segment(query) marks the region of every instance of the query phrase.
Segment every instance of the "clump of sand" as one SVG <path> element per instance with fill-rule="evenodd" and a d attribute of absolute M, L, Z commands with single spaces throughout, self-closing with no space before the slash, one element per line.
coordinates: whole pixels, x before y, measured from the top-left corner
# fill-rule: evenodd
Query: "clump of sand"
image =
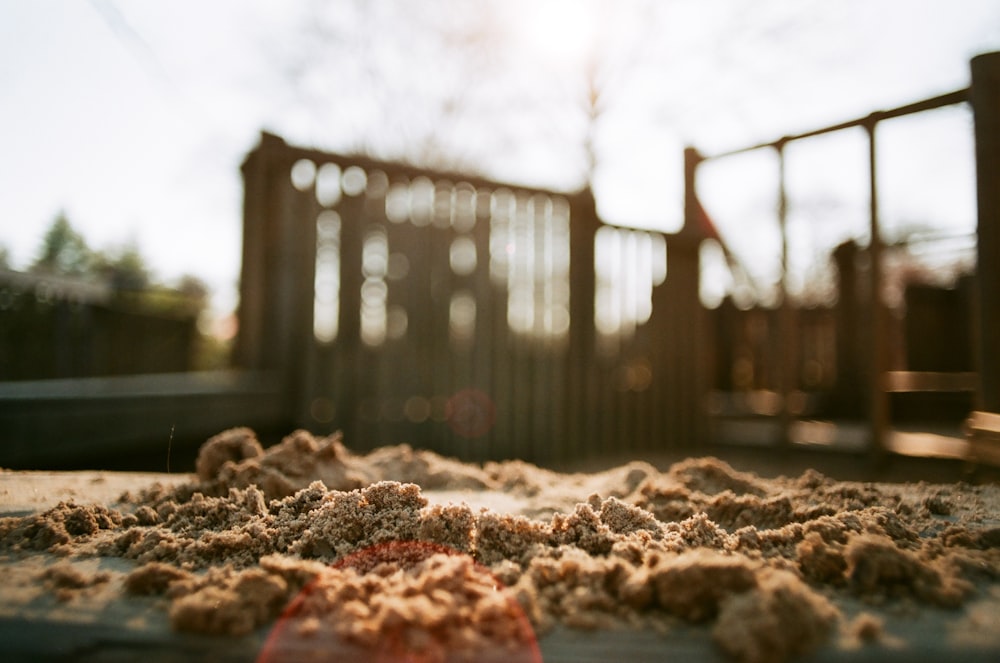
<path fill-rule="evenodd" d="M 741 662 L 779 661 L 837 643 L 834 633 L 863 644 L 880 640 L 884 627 L 875 614 L 848 620 L 838 602 L 860 600 L 875 609 L 903 601 L 940 608 L 958 608 L 1000 579 L 1000 530 L 997 526 L 998 487 L 863 484 L 833 481 L 812 470 L 797 478 L 762 479 L 712 458 L 690 459 L 662 472 L 640 461 L 596 474 L 561 475 L 520 462 L 472 465 L 403 446 L 383 448 L 362 456 L 351 453 L 337 436 L 320 439 L 300 430 L 266 451 L 249 429 L 233 429 L 208 440 L 198 456 L 196 478 L 178 487 L 155 485 L 126 496 L 114 507 L 65 503 L 40 514 L 0 520 L 0 550 L 13 557 L 44 549 L 67 557 L 103 555 L 135 561 L 123 585 L 127 594 L 165 596 L 174 629 L 237 636 L 275 623 L 298 639 L 333 637 L 351 647 L 417 652 L 476 652 L 514 650 L 532 654 L 526 623 L 541 635 L 556 626 L 585 629 L 670 629 L 678 623 L 705 624 L 722 650 Z M 63 593 L 88 584 L 60 566 L 48 579 Z"/>

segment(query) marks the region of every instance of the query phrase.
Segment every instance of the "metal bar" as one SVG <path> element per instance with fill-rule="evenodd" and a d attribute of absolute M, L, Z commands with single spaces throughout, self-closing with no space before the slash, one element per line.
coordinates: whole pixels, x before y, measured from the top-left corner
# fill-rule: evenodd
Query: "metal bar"
<path fill-rule="evenodd" d="M 952 92 L 884 111 L 876 111 L 866 116 L 798 134 L 783 137 L 773 141 L 760 143 L 703 157 L 704 160 L 716 159 L 739 154 L 765 148 L 777 148 L 781 144 L 856 127 L 866 127 L 883 120 L 961 103 L 969 100 L 970 88 L 964 88 Z"/>

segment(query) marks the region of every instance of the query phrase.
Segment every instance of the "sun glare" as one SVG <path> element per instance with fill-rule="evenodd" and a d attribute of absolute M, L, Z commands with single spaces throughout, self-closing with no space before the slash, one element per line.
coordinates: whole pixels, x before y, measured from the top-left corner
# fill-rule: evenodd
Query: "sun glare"
<path fill-rule="evenodd" d="M 515 33 L 526 49 L 548 62 L 559 67 L 576 66 L 584 62 L 593 47 L 596 33 L 596 23 L 593 3 L 579 0 L 538 0 L 520 5 L 515 20 Z"/>

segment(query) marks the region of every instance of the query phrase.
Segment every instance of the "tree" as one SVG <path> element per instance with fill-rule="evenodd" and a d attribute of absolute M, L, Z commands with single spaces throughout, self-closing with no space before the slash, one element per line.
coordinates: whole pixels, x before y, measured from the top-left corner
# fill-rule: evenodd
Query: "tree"
<path fill-rule="evenodd" d="M 103 251 L 97 254 L 95 262 L 97 271 L 110 277 L 116 290 L 135 291 L 141 291 L 149 288 L 151 281 L 151 271 L 147 266 L 145 258 L 141 253 L 136 242 L 132 240 L 110 251 Z"/>
<path fill-rule="evenodd" d="M 289 105 L 296 117 L 306 121 L 310 133 L 322 132 L 341 149 L 383 158 L 408 160 L 425 166 L 474 170 L 479 156 L 476 136 L 469 134 L 470 117 L 492 108 L 496 113 L 517 114 L 519 109 L 482 102 L 482 93 L 494 88 L 496 43 L 494 4 L 467 3 L 450 0 L 425 3 L 401 3 L 390 0 L 344 0 L 333 7 L 325 1 L 307 4 L 295 50 L 278 59 L 281 64 L 279 83 L 290 93 Z"/>
<path fill-rule="evenodd" d="M 207 284 L 199 277 L 189 274 L 184 274 L 178 279 L 173 288 L 183 299 L 189 309 L 199 314 L 203 312 L 207 309 L 210 299 L 211 291 Z"/>
<path fill-rule="evenodd" d="M 44 235 L 38 254 L 28 271 L 75 277 L 110 278 L 114 287 L 119 290 L 139 291 L 147 289 L 151 284 L 151 273 L 137 244 L 134 240 L 112 249 L 104 251 L 95 251 L 88 244 L 86 240 L 72 225 L 64 212 L 60 212 Z"/>
<path fill-rule="evenodd" d="M 175 287 L 176 290 L 190 299 L 203 304 L 208 300 L 211 291 L 205 281 L 198 277 L 190 274 L 184 274 L 179 278 Z"/>
<path fill-rule="evenodd" d="M 81 234 L 73 228 L 64 212 L 60 212 L 44 235 L 37 257 L 29 268 L 30 272 L 44 272 L 72 276 L 92 275 L 97 258 Z"/>
<path fill-rule="evenodd" d="M 638 102 L 636 89 L 650 84 L 650 70 L 662 65 L 657 61 L 659 6 L 651 0 L 635 0 L 620 6 L 604 0 L 511 0 L 472 3 L 450 0 L 409 3 L 393 0 L 341 0 L 337 3 L 312 2 L 300 18 L 295 50 L 277 53 L 276 83 L 295 122 L 292 130 L 337 151 L 357 151 L 369 156 L 559 188 L 577 188 L 591 183 L 605 157 L 620 146 L 604 134 L 606 116 L 625 111 L 631 116 Z"/>

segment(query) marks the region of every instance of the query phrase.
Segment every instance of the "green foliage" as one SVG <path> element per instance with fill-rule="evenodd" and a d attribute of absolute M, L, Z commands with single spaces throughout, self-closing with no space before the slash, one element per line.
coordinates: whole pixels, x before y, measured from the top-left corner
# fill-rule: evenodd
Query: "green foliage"
<path fill-rule="evenodd" d="M 96 261 L 96 256 L 81 234 L 74 229 L 64 213 L 60 212 L 44 236 L 37 256 L 29 269 L 32 272 L 40 272 L 70 276 L 92 276 Z"/>
<path fill-rule="evenodd" d="M 99 280 L 109 278 L 117 291 L 143 291 L 151 286 L 151 272 L 136 243 L 132 240 L 107 251 L 98 251 L 91 248 L 83 236 L 72 226 L 65 213 L 60 212 L 44 235 L 35 260 L 28 271 Z"/>
<path fill-rule="evenodd" d="M 45 231 L 29 270 L 35 277 L 22 280 L 37 287 L 20 288 L 8 295 L 0 330 L 0 379 L 38 379 L 224 368 L 230 366 L 230 338 L 218 338 L 210 333 L 207 311 L 211 293 L 203 280 L 187 274 L 167 284 L 156 280 L 136 241 L 126 241 L 102 250 L 93 250 L 62 212 Z M 9 269 L 9 253 L 0 244 L 0 269 Z"/>
<path fill-rule="evenodd" d="M 136 242 L 132 240 L 103 251 L 92 249 L 82 235 L 72 225 L 64 212 L 60 212 L 47 230 L 29 271 L 94 281 L 110 282 L 115 292 L 116 307 L 173 317 L 197 316 L 206 308 L 210 292 L 205 283 L 196 277 L 189 275 L 182 276 L 176 287 L 169 287 L 154 280 L 152 273 Z M 0 268 L 6 255 L 0 250 Z"/>
<path fill-rule="evenodd" d="M 221 339 L 209 334 L 201 333 L 196 344 L 192 369 L 204 371 L 225 369 L 231 367 L 232 339 Z"/>
<path fill-rule="evenodd" d="M 111 251 L 100 252 L 96 254 L 97 273 L 110 277 L 115 288 L 120 291 L 142 291 L 150 287 L 151 281 L 151 273 L 135 241 L 131 241 Z"/>

